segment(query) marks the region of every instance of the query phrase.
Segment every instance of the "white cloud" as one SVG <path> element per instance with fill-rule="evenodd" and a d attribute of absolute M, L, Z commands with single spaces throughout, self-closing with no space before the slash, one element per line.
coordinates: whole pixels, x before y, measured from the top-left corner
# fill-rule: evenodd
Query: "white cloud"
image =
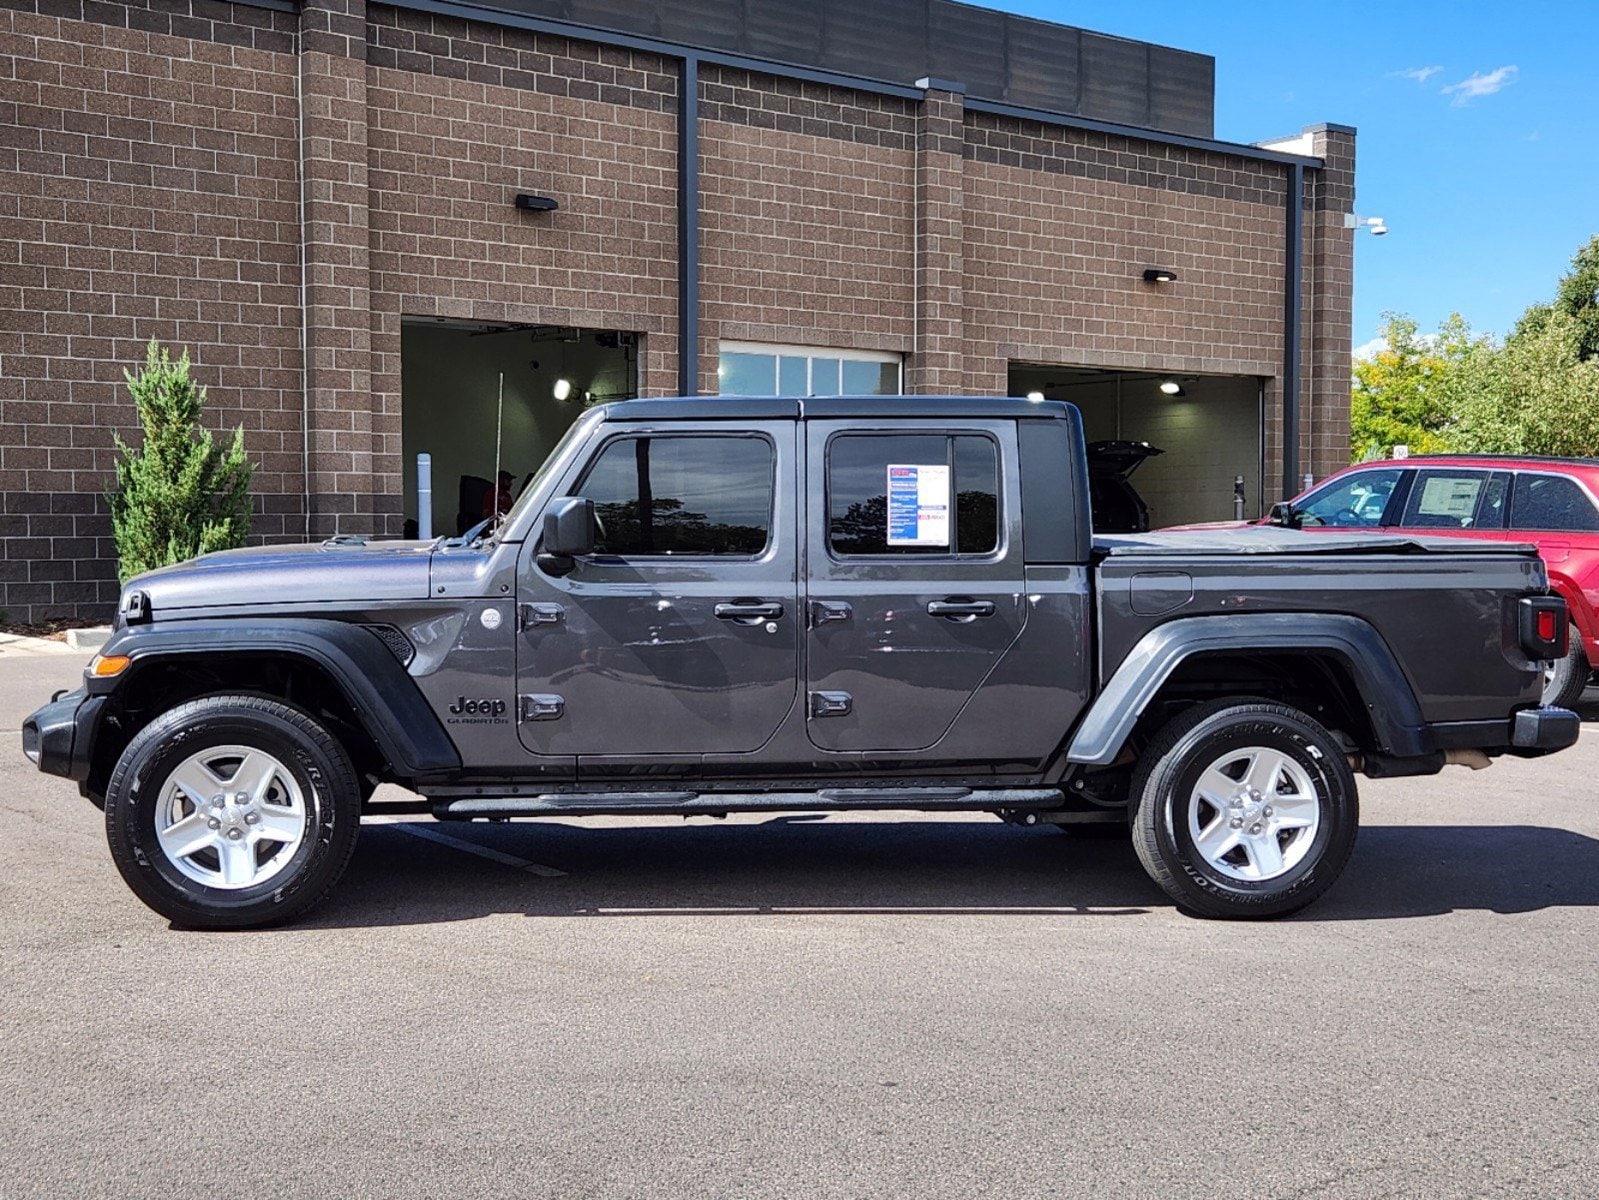
<path fill-rule="evenodd" d="M 1380 335 L 1369 341 L 1353 348 L 1352 358 L 1356 360 L 1368 360 L 1373 358 L 1379 353 L 1388 348 L 1386 339 Z"/>
<path fill-rule="evenodd" d="M 1441 89 L 1442 94 L 1453 94 L 1453 106 L 1463 106 L 1473 99 L 1494 94 L 1516 80 L 1520 69 L 1514 65 L 1507 65 L 1486 73 L 1475 72 L 1464 80 Z"/>
<path fill-rule="evenodd" d="M 1390 72 L 1388 77 L 1409 79 L 1421 84 L 1425 84 L 1429 78 L 1443 70 L 1443 66 L 1435 65 Z"/>

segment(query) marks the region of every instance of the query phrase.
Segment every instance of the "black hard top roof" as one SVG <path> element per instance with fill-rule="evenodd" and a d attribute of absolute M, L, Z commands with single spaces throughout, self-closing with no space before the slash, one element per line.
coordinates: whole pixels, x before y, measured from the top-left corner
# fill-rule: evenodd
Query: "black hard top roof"
<path fill-rule="evenodd" d="M 1032 401 L 1018 397 L 972 396 L 889 396 L 875 395 L 809 398 L 755 397 L 672 397 L 619 401 L 603 406 L 606 421 L 733 420 L 825 419 L 842 418 L 910 418 L 1039 417 L 1065 419 L 1073 407 L 1062 401 Z"/>

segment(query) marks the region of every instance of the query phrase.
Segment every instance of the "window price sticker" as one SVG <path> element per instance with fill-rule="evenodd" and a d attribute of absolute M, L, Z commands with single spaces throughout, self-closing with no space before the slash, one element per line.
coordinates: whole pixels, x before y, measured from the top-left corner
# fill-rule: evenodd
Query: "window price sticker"
<path fill-rule="evenodd" d="M 924 465 L 888 464 L 887 469 L 887 543 L 892 546 L 950 546 L 950 470 L 947 464 Z"/>

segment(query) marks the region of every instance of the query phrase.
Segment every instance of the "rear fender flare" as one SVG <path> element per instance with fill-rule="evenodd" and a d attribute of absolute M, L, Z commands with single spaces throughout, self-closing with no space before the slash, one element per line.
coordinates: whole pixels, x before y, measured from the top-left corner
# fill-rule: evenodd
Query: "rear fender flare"
<path fill-rule="evenodd" d="M 1292 613 L 1261 614 L 1180 618 L 1152 629 L 1140 639 L 1088 709 L 1068 745 L 1067 761 L 1092 766 L 1108 766 L 1117 758 L 1146 708 L 1182 662 L 1197 654 L 1222 651 L 1311 653 L 1333 657 L 1347 667 L 1369 714 L 1383 753 L 1400 757 L 1420 756 L 1433 750 L 1413 687 L 1388 646 L 1374 627 L 1357 617 Z"/>

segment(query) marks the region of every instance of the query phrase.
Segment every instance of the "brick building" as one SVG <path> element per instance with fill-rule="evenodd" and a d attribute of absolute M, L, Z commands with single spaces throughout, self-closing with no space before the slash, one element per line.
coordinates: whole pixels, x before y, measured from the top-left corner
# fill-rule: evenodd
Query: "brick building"
<path fill-rule="evenodd" d="M 14 619 L 103 612 L 116 591 L 103 491 L 111 480 L 112 432 L 132 426 L 122 374 L 152 337 L 190 352 L 218 427 L 242 424 L 257 471 L 255 532 L 269 540 L 457 526 L 476 515 L 501 426 L 503 463 L 518 477 L 533 469 L 583 404 L 626 395 L 741 391 L 1042 393 L 1079 402 L 1091 436 L 1149 439 L 1167 451 L 1137 478 L 1160 523 L 1231 515 L 1234 477 L 1244 475 L 1250 511 L 1347 460 L 1354 131 L 1327 124 L 1281 142 L 1247 146 L 1212 140 L 1212 59 L 938 0 L 640 0 L 0 0 L 0 607 Z M 413 462 L 432 455 L 435 500 L 420 511 Z"/>

